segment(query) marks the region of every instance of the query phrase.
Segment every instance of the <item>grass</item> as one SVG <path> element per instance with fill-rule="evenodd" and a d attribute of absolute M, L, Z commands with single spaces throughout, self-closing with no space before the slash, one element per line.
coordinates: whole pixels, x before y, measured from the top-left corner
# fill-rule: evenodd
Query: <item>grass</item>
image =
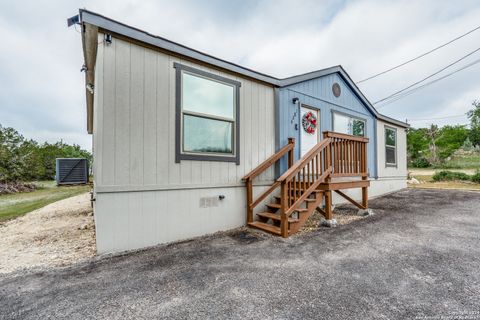
<path fill-rule="evenodd" d="M 476 169 L 480 168 L 480 154 L 477 153 L 477 154 L 454 156 L 448 161 L 441 165 L 441 168 L 448 169 Z"/>
<path fill-rule="evenodd" d="M 19 193 L 4 195 L 0 195 L 0 222 L 18 217 L 35 210 L 57 201 L 90 191 L 90 186 L 86 185 L 76 186 L 56 186 L 55 181 L 42 181 L 40 182 L 35 182 L 38 188 L 38 189 L 32 192 Z"/>
<path fill-rule="evenodd" d="M 477 153 L 468 154 L 454 155 L 448 160 L 438 165 L 425 168 L 421 168 L 409 167 L 409 169 L 414 170 L 420 170 L 451 169 L 462 169 L 468 171 L 475 171 L 476 169 L 480 169 L 480 153 L 476 152 Z"/>
<path fill-rule="evenodd" d="M 421 183 L 416 185 L 414 184 L 409 185 L 410 188 L 422 188 L 445 189 L 450 189 L 471 190 L 476 190 L 480 191 L 480 184 L 467 181 L 445 181 L 437 182 L 433 180 L 433 175 L 412 175 Z"/>

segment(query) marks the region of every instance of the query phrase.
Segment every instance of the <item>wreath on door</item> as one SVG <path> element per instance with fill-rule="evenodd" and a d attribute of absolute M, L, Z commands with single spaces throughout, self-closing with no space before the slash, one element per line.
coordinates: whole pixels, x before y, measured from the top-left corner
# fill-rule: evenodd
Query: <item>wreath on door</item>
<path fill-rule="evenodd" d="M 315 134 L 315 133 L 317 126 L 317 119 L 314 113 L 310 111 L 304 114 L 302 118 L 302 126 L 305 132 L 306 132 L 310 134 Z"/>

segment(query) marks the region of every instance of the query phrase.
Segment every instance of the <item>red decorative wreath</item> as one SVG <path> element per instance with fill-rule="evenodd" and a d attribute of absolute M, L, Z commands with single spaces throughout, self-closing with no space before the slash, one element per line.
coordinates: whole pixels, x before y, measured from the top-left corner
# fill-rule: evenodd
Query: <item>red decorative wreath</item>
<path fill-rule="evenodd" d="M 309 111 L 310 112 L 305 113 L 302 118 L 302 126 L 305 132 L 309 133 L 310 134 L 314 134 L 316 130 L 317 126 L 317 119 L 314 113 Z"/>

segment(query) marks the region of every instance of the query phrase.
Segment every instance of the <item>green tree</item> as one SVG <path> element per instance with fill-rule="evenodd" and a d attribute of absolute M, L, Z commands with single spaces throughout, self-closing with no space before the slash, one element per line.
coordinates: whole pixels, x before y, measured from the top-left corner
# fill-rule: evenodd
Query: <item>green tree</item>
<path fill-rule="evenodd" d="M 23 160 L 24 160 L 20 151 L 20 147 L 25 139 L 13 128 L 5 128 L 0 125 L 0 181 L 16 180 L 22 177 L 22 170 Z"/>
<path fill-rule="evenodd" d="M 56 158 L 86 158 L 91 166 L 92 156 L 89 152 L 74 144 L 72 145 L 66 144 L 61 141 L 52 144 L 47 142 L 40 144 L 33 140 L 27 140 L 13 128 L 5 128 L 0 125 L 0 181 L 14 181 L 21 180 L 25 181 L 34 180 L 44 180 L 53 179 L 55 175 L 56 165 Z"/>
<path fill-rule="evenodd" d="M 462 146 L 462 149 L 466 151 L 471 151 L 473 149 L 473 145 L 470 139 L 468 138 L 470 137 L 467 137 L 464 142 Z"/>
<path fill-rule="evenodd" d="M 428 152 L 428 147 L 429 143 L 428 139 L 426 135 L 426 128 L 419 128 L 417 129 L 412 127 L 407 130 L 407 158 L 409 164 L 416 167 L 418 163 L 423 163 L 422 167 L 429 164 L 427 159 L 426 161 L 425 154 L 427 150 Z"/>
<path fill-rule="evenodd" d="M 462 125 L 456 125 L 454 126 L 446 125 L 439 130 L 439 135 L 436 143 L 438 154 L 439 159 L 443 160 L 450 156 L 458 149 L 463 145 L 469 134 L 469 130 Z"/>
<path fill-rule="evenodd" d="M 469 138 L 473 144 L 473 145 L 478 146 L 480 146 L 480 101 L 476 100 L 472 102 L 473 109 L 472 110 L 468 111 L 467 115 L 470 121 L 470 131 Z"/>
<path fill-rule="evenodd" d="M 438 139 L 440 135 L 440 131 L 439 130 L 438 125 L 431 124 L 430 128 L 426 129 L 426 136 L 428 137 L 429 145 L 429 150 L 430 154 L 429 161 L 432 164 L 437 164 L 439 159 L 438 160 L 437 147 L 437 139 Z"/>

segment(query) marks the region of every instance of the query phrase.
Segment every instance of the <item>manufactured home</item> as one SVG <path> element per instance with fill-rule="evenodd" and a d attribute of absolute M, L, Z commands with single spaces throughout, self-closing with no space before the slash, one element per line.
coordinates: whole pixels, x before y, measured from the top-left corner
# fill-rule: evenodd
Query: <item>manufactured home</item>
<path fill-rule="evenodd" d="M 190 238 L 246 225 L 285 237 L 295 234 L 315 209 L 325 215 L 325 225 L 334 225 L 332 203 L 350 201 L 363 210 L 368 209 L 368 198 L 406 187 L 406 123 L 379 114 L 340 65 L 283 79 L 267 75 L 209 55 L 86 10 L 80 10 L 77 22 L 81 24 L 86 85 L 87 129 L 93 138 L 94 206 L 97 246 L 98 253 L 123 251 Z"/>

